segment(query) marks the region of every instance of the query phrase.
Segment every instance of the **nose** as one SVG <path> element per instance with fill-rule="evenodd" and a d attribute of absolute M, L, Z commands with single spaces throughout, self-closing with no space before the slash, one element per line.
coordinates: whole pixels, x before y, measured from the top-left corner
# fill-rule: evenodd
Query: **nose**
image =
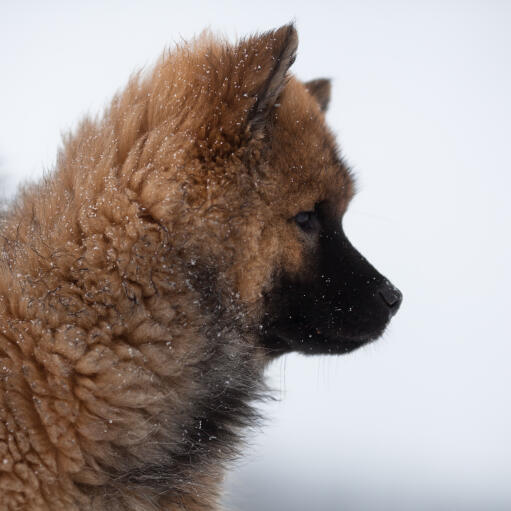
<path fill-rule="evenodd" d="M 380 296 L 384 302 L 389 308 L 393 316 L 398 310 L 401 304 L 402 300 L 402 294 L 396 287 L 392 285 L 389 281 L 385 280 L 378 292 Z"/>

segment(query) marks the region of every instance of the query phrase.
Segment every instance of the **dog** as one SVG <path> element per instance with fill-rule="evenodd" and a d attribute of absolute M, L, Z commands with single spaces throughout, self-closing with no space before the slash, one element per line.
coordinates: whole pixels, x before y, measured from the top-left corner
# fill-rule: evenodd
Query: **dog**
<path fill-rule="evenodd" d="M 236 455 L 243 429 L 258 420 L 252 404 L 265 395 L 264 368 L 276 357 L 294 351 L 306 354 L 345 354 L 379 337 L 401 304 L 402 294 L 348 242 L 341 221 L 355 190 L 353 175 L 342 159 L 324 119 L 330 97 L 330 82 L 325 78 L 303 83 L 288 72 L 296 56 L 298 37 L 292 24 L 230 44 L 207 33 L 164 54 L 150 72 L 136 74 L 99 119 L 86 118 L 63 142 L 54 169 L 38 183 L 23 187 L 0 220 L 0 510 L 217 510 L 224 464 Z"/>

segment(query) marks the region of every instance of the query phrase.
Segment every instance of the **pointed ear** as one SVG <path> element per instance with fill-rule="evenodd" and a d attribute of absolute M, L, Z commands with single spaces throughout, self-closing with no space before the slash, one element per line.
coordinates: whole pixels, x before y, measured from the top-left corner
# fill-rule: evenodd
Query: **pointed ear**
<path fill-rule="evenodd" d="M 262 128 L 266 123 L 267 119 L 286 83 L 286 75 L 296 56 L 298 41 L 297 33 L 293 23 L 245 40 L 242 44 L 250 54 L 255 55 L 256 69 L 261 69 L 263 80 L 257 79 L 258 85 L 256 89 L 252 91 L 254 102 L 248 113 L 247 120 L 249 128 L 252 132 Z"/>
<path fill-rule="evenodd" d="M 312 96 L 316 99 L 319 104 L 322 111 L 325 112 L 327 109 L 330 101 L 331 87 L 331 81 L 328 79 L 315 79 L 317 80 L 312 80 L 304 84 L 306 88 Z"/>

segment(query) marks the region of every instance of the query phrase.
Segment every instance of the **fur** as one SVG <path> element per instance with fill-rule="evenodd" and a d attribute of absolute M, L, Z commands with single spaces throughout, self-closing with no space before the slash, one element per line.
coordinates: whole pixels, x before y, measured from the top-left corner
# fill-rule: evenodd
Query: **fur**
<path fill-rule="evenodd" d="M 136 74 L 99 119 L 84 119 L 74 133 L 65 137 L 55 168 L 41 182 L 23 188 L 0 221 L 0 510 L 216 510 L 223 467 L 236 454 L 241 430 L 258 420 L 251 404 L 265 395 L 263 369 L 279 348 L 268 341 L 269 297 L 281 275 L 298 276 L 308 268 L 308 244 L 291 219 L 327 198 L 339 215 L 345 210 L 354 190 L 351 174 L 339 158 L 333 137 L 323 121 L 330 90 L 323 80 L 310 89 L 288 73 L 297 49 L 297 34 L 290 25 L 231 44 L 207 34 L 164 54 L 149 74 Z"/>

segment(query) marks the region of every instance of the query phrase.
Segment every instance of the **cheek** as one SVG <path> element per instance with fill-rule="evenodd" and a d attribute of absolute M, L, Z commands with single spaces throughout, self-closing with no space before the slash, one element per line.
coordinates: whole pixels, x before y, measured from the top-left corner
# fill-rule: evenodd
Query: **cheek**
<path fill-rule="evenodd" d="M 240 253 L 240 257 L 236 264 L 236 275 L 237 289 L 242 300 L 246 303 L 254 303 L 261 300 L 263 294 L 272 288 L 274 276 L 282 270 L 292 274 L 300 272 L 303 265 L 303 244 L 298 240 L 294 229 L 286 223 L 282 224 L 265 229 L 256 236 L 247 238 Z"/>
<path fill-rule="evenodd" d="M 278 261 L 278 270 L 283 271 L 289 275 L 293 275 L 301 273 L 303 271 L 305 256 L 305 251 L 303 243 L 297 236 L 296 229 L 293 224 L 287 224 L 280 229 L 278 240 L 278 252 L 279 256 Z"/>

